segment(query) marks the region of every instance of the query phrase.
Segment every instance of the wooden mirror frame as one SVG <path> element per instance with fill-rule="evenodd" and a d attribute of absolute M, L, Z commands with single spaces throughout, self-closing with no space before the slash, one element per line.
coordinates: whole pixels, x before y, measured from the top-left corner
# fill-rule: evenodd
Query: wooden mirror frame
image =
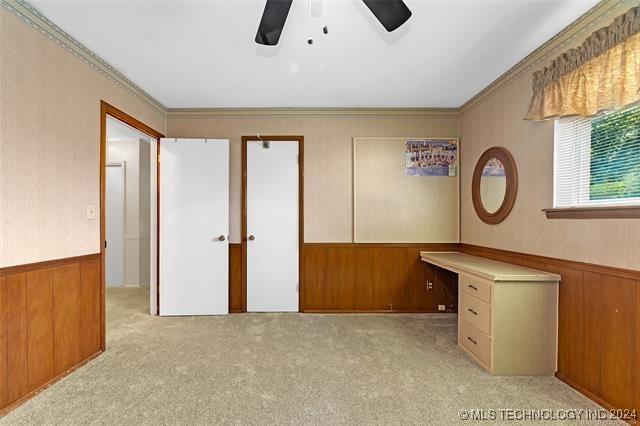
<path fill-rule="evenodd" d="M 503 221 L 510 213 L 514 205 L 516 199 L 518 186 L 518 177 L 515 159 L 508 150 L 502 147 L 491 147 L 482 154 L 477 163 L 474 170 L 472 184 L 472 198 L 474 207 L 477 214 L 482 221 L 489 224 L 497 224 Z M 480 187 L 482 175 L 484 169 L 487 163 L 491 158 L 495 158 L 501 161 L 505 169 L 506 181 L 505 195 L 502 204 L 495 212 L 491 213 L 486 210 L 481 200 Z"/>

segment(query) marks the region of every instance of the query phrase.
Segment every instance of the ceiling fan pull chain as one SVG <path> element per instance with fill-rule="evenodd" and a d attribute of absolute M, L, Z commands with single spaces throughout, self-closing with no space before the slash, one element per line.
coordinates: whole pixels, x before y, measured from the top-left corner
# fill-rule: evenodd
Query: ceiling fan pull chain
<path fill-rule="evenodd" d="M 323 0 L 324 18 L 323 34 L 328 34 L 328 0 Z"/>
<path fill-rule="evenodd" d="M 308 15 L 307 30 L 308 34 L 307 43 L 310 45 L 314 44 L 313 43 L 313 39 L 311 36 L 311 23 L 312 9 L 311 0 L 308 0 Z"/>

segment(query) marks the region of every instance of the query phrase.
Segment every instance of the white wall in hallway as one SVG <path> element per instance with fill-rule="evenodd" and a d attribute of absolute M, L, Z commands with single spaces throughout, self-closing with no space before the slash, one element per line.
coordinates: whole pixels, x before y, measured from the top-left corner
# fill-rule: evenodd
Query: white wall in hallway
<path fill-rule="evenodd" d="M 124 243 L 125 261 L 124 286 L 149 286 L 149 274 L 150 226 L 149 222 L 150 208 L 150 148 L 148 139 L 134 138 L 128 139 L 118 138 L 107 140 L 107 163 L 125 161 L 126 186 L 125 191 L 125 228 Z"/>

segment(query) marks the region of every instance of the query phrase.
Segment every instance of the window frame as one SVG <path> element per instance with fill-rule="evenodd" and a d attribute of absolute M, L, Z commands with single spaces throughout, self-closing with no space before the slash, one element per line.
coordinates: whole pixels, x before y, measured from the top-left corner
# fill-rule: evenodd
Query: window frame
<path fill-rule="evenodd" d="M 586 175 L 579 178 L 578 185 L 571 189 L 574 205 L 557 207 L 558 173 L 558 151 L 560 118 L 555 118 L 554 123 L 553 179 L 553 192 L 552 208 L 542 209 L 548 219 L 617 219 L 640 218 L 640 197 L 617 199 L 593 200 L 589 199 L 589 191 L 584 191 L 585 185 L 590 187 L 591 175 L 589 171 L 591 158 L 590 152 L 591 146 L 583 142 L 580 146 L 580 158 L 576 161 L 581 164 L 581 170 L 585 171 Z M 591 125 L 593 118 L 584 118 Z M 637 108 L 637 105 L 630 108 Z"/>

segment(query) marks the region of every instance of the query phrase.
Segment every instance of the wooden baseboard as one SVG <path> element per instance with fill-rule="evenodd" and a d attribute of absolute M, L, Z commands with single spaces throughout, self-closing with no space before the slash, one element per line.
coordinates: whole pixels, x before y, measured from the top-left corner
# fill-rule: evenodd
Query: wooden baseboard
<path fill-rule="evenodd" d="M 569 386 L 575 390 L 581 393 L 604 408 L 609 411 L 614 411 L 618 409 L 612 405 L 605 400 L 599 397 L 570 379 L 558 372 L 555 372 L 555 377 Z M 640 425 L 640 421 L 637 419 L 622 419 L 632 425 Z"/>
<path fill-rule="evenodd" d="M 574 389 L 578 391 L 606 409 L 613 409 L 614 407 L 606 401 L 589 391 L 557 371 L 554 376 Z"/>
<path fill-rule="evenodd" d="M 24 395 L 6 407 L 0 409 L 0 418 L 45 390 L 68 375 L 85 365 L 103 353 L 103 351 L 99 350 L 74 366 L 56 376 L 37 388 Z"/>

